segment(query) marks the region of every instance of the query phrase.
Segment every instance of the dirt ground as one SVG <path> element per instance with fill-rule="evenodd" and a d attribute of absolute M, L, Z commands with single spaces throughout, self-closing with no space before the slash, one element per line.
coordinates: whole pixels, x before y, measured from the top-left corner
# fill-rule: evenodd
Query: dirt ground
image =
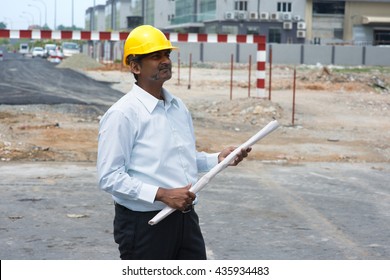
<path fill-rule="evenodd" d="M 255 79 L 255 71 L 252 71 L 250 97 L 248 97 L 248 71 L 244 65 L 235 67 L 233 74 L 232 100 L 230 97 L 230 68 L 226 65 L 198 65 L 191 69 L 191 80 L 188 67 L 175 68 L 172 80 L 166 83 L 166 88 L 184 100 L 192 113 L 197 137 L 198 150 L 217 151 L 228 145 L 238 145 L 246 140 L 274 118 L 279 121 L 280 127 L 253 147 L 250 159 L 288 163 L 311 162 L 390 162 L 390 84 L 389 77 L 390 69 L 376 67 L 359 71 L 318 66 L 314 67 L 298 67 L 296 73 L 295 107 L 293 116 L 293 84 L 294 69 L 290 66 L 277 66 L 272 68 L 272 83 L 271 100 L 268 99 L 269 73 L 267 69 L 267 98 L 256 98 Z M 92 162 L 96 161 L 98 122 L 104 111 L 85 105 L 65 105 L 56 105 L 0 106 L 0 161 L 37 161 Z M 84 70 L 87 75 L 95 79 L 114 83 L 113 87 L 125 93 L 130 89 L 133 81 L 131 74 L 108 66 L 106 69 Z"/>

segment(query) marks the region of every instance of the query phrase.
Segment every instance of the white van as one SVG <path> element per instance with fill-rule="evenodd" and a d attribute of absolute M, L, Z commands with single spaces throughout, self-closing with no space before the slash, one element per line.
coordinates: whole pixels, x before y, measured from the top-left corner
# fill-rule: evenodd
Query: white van
<path fill-rule="evenodd" d="M 69 42 L 65 42 L 63 43 L 62 44 L 62 51 L 64 58 L 67 57 L 69 57 L 75 54 L 79 54 L 80 52 L 80 48 L 78 44 L 77 43 Z"/>
<path fill-rule="evenodd" d="M 20 53 L 24 55 L 29 53 L 29 45 L 26 43 L 22 43 L 20 44 L 19 53 Z"/>

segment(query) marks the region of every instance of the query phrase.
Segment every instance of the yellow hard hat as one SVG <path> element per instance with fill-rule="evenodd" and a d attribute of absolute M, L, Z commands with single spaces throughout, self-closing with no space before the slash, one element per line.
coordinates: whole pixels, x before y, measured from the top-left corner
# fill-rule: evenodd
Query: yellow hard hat
<path fill-rule="evenodd" d="M 132 30 L 126 39 L 124 47 L 123 64 L 127 66 L 127 57 L 130 55 L 141 55 L 167 49 L 177 49 L 176 47 L 172 46 L 171 42 L 167 39 L 163 32 L 156 28 L 150 25 L 141 25 Z"/>

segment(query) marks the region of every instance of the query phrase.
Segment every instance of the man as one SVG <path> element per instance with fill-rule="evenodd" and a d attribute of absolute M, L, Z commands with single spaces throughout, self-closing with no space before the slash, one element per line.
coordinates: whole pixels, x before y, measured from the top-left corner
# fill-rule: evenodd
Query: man
<path fill-rule="evenodd" d="M 193 206 L 196 195 L 188 190 L 197 180 L 197 173 L 208 171 L 233 151 L 234 147 L 225 148 L 221 153 L 210 154 L 196 151 L 194 132 L 190 113 L 182 101 L 163 88 L 163 83 L 172 77 L 170 54 L 171 50 L 176 49 L 160 30 L 148 25 L 136 27 L 125 41 L 123 63 L 129 67 L 136 80 L 131 90 L 111 107 L 100 121 L 97 168 L 100 188 L 112 194 L 115 203 L 114 238 L 119 247 L 121 259 L 206 259 L 205 245 L 199 225 L 198 218 Z M 149 226 L 148 221 L 167 205 L 177 210 L 155 226 Z M 237 165 L 251 150 L 247 149 L 241 151 L 232 164 Z"/>

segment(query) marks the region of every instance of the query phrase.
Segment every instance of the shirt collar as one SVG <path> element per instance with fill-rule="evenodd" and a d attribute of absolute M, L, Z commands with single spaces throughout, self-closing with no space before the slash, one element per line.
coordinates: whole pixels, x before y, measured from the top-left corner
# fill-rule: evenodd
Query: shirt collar
<path fill-rule="evenodd" d="M 150 113 L 154 112 L 153 111 L 156 107 L 159 101 L 159 99 L 155 98 L 155 97 L 144 90 L 136 84 L 133 85 L 137 99 L 145 106 L 145 107 L 148 111 Z M 178 102 L 176 98 L 166 90 L 163 88 L 162 90 L 166 104 L 178 106 Z"/>

